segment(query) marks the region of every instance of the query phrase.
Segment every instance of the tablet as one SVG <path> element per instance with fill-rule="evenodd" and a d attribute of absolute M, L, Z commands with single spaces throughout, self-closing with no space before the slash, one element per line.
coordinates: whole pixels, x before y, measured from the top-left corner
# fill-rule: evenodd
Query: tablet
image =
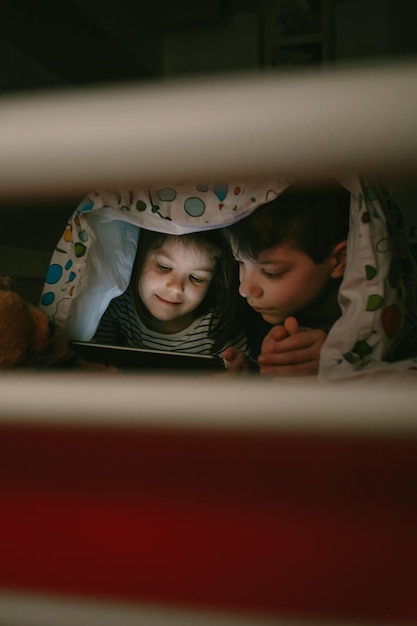
<path fill-rule="evenodd" d="M 90 362 L 101 363 L 125 369 L 153 369 L 168 370 L 172 369 L 181 370 L 226 370 L 223 360 L 218 356 L 154 350 L 78 341 L 69 341 L 69 346 L 77 355 Z"/>

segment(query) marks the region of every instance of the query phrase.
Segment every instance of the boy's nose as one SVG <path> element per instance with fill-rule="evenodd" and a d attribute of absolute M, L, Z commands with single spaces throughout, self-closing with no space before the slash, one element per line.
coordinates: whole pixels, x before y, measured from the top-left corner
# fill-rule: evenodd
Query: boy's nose
<path fill-rule="evenodd" d="M 259 298 L 262 294 L 262 288 L 252 281 L 246 279 L 241 280 L 239 288 L 239 292 L 242 297 L 247 298 L 252 297 Z"/>

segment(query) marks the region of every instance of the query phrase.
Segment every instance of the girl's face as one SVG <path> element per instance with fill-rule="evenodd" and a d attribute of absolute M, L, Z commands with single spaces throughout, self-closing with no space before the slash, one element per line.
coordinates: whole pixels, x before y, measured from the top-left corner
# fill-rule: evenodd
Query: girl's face
<path fill-rule="evenodd" d="M 144 263 L 138 285 L 139 297 L 151 316 L 151 328 L 157 332 L 169 334 L 180 332 L 189 326 L 194 319 L 192 313 L 200 305 L 208 290 L 216 268 L 216 261 L 207 250 L 189 242 L 186 244 L 175 238 L 168 236 L 164 241 L 161 247 L 150 251 Z"/>

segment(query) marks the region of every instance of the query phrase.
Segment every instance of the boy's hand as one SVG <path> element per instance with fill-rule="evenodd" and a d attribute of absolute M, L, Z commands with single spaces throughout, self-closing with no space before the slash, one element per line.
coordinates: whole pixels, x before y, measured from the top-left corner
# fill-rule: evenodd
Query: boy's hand
<path fill-rule="evenodd" d="M 239 349 L 231 347 L 226 349 L 221 355 L 225 362 L 226 368 L 227 373 L 244 373 L 249 371 L 249 360 L 245 353 Z"/>
<path fill-rule="evenodd" d="M 258 361 L 260 368 L 260 374 L 271 376 L 297 376 L 314 375 L 318 373 L 320 352 L 326 337 L 326 332 L 320 329 L 300 328 L 297 321 L 294 317 L 288 317 L 282 325 L 274 326 L 262 341 L 261 352 Z"/>

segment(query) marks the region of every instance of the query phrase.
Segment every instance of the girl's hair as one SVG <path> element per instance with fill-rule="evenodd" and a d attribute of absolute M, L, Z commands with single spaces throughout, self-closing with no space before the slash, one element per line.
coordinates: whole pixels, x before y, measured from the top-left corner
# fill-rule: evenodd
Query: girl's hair
<path fill-rule="evenodd" d="M 149 324 L 150 316 L 140 299 L 137 287 L 143 266 L 149 253 L 161 247 L 167 238 L 175 240 L 182 245 L 195 247 L 206 251 L 209 256 L 215 259 L 215 271 L 207 292 L 203 300 L 193 312 L 194 320 L 209 311 L 213 312 L 209 329 L 209 337 L 213 339 L 213 351 L 218 352 L 231 336 L 235 334 L 241 325 L 240 318 L 240 298 L 238 294 L 238 271 L 230 247 L 220 229 L 204 231 L 181 235 L 174 235 L 140 229 L 137 252 L 132 277 L 137 308 L 141 318 L 145 324 Z"/>
<path fill-rule="evenodd" d="M 275 199 L 261 206 L 247 217 L 225 229 L 226 235 L 237 254 L 254 259 L 258 258 L 260 253 L 277 245 L 289 242 L 309 256 L 317 264 L 322 263 L 332 251 L 334 246 L 347 238 L 349 226 L 350 193 L 338 183 L 329 183 L 324 185 L 307 187 L 299 184 L 293 184 Z"/>

